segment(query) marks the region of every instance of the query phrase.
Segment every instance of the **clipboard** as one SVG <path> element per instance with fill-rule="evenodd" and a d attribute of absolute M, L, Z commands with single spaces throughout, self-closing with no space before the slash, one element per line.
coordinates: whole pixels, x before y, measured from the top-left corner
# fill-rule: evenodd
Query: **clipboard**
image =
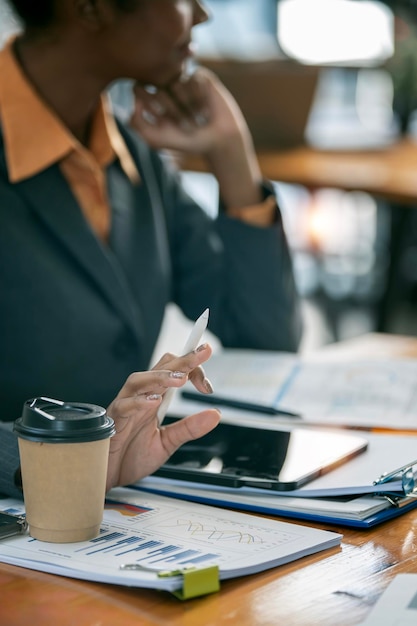
<path fill-rule="evenodd" d="M 368 450 L 354 459 L 296 491 L 290 492 L 273 493 L 251 488 L 234 489 L 161 478 L 151 476 L 137 483 L 134 487 L 181 499 L 230 508 L 276 516 L 322 523 L 326 522 L 342 526 L 366 529 L 407 513 L 417 506 L 417 489 L 407 481 L 417 481 L 416 438 L 398 435 L 368 433 Z M 387 458 L 391 459 L 391 471 L 387 471 Z M 411 478 L 408 471 L 411 466 L 413 473 Z M 404 459 L 411 459 L 409 463 L 403 464 Z"/>
<path fill-rule="evenodd" d="M 244 489 L 236 490 L 235 494 L 216 489 L 209 490 L 198 485 L 190 483 L 179 485 L 179 481 L 171 481 L 155 477 L 146 479 L 133 487 L 138 490 L 194 502 L 243 511 L 287 518 L 304 521 L 327 523 L 360 529 L 367 529 L 404 514 L 417 507 L 417 497 L 392 497 L 388 495 L 379 495 L 312 498 L 292 498 L 282 494 L 245 494 Z"/>

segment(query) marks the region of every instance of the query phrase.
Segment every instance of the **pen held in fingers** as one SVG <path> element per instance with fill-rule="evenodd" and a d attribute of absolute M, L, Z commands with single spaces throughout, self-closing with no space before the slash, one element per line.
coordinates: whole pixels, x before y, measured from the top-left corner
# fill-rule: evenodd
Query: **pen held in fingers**
<path fill-rule="evenodd" d="M 196 321 L 184 346 L 182 353 L 184 355 L 196 349 L 200 342 L 203 334 L 207 327 L 209 315 L 209 309 L 207 308 Z M 165 393 L 157 412 L 159 424 L 161 424 L 165 416 L 175 392 L 175 388 L 169 388 Z"/>

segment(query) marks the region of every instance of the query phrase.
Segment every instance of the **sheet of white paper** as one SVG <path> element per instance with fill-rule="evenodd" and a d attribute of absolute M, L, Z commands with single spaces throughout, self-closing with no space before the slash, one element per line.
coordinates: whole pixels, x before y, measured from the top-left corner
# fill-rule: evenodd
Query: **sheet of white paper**
<path fill-rule="evenodd" d="M 216 354 L 204 365 L 206 374 L 213 384 L 215 394 L 267 405 L 300 413 L 303 419 L 297 420 L 219 407 L 226 421 L 252 422 L 257 415 L 257 423 L 264 425 L 275 423 L 301 423 L 337 426 L 342 425 L 357 427 L 383 427 L 397 429 L 417 429 L 417 359 L 392 359 L 382 358 L 371 360 L 336 360 L 329 362 L 298 357 L 293 354 L 244 350 L 225 350 Z M 182 400 L 178 397 L 178 403 L 172 407 L 172 412 L 181 415 L 203 410 L 204 404 Z"/>
<path fill-rule="evenodd" d="M 145 570 L 133 571 L 119 569 L 121 565 L 133 564 L 156 570 L 179 570 L 189 567 L 201 568 L 211 565 L 218 565 L 221 579 L 255 573 L 340 544 L 341 535 L 295 524 L 282 522 L 180 501 L 124 488 L 111 490 L 109 496 L 111 500 L 106 506 L 100 535 L 91 541 L 69 544 L 52 544 L 33 539 L 28 535 L 11 538 L 0 542 L 0 561 L 72 577 L 131 586 L 158 588 L 171 590 L 180 587 L 181 578 L 158 578 L 156 574 Z M 0 499 L 0 508 L 15 513 L 23 511 L 22 502 Z"/>
<path fill-rule="evenodd" d="M 332 520 L 349 520 L 360 521 L 388 508 L 389 504 L 384 498 L 365 496 L 354 497 L 350 500 L 330 500 L 315 498 L 300 498 L 282 497 L 276 492 L 266 491 L 260 494 L 248 493 L 243 489 L 235 490 L 234 493 L 216 489 L 201 489 L 200 485 L 160 479 L 152 477 L 137 485 L 141 488 L 148 489 L 155 493 L 203 502 L 207 504 L 212 504 L 247 510 L 261 511 L 273 515 L 279 515 L 285 512 L 318 516 Z"/>
<path fill-rule="evenodd" d="M 417 360 L 407 359 L 389 359 L 389 360 L 324 363 L 302 363 L 297 370 L 279 399 L 298 411 L 308 419 L 334 424 L 343 423 L 352 426 L 380 426 L 417 429 Z"/>
<path fill-rule="evenodd" d="M 360 626 L 416 626 L 417 622 L 417 574 L 398 574 L 392 581 L 380 598 L 368 617 Z"/>

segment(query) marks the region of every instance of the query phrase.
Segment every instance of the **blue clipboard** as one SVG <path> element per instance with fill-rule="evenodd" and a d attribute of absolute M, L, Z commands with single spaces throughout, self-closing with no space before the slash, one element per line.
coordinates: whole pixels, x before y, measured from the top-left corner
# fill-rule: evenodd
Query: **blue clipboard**
<path fill-rule="evenodd" d="M 408 496 L 392 498 L 388 495 L 384 496 L 375 496 L 381 504 L 381 509 L 373 512 L 361 519 L 345 516 L 341 513 L 335 514 L 322 514 L 316 511 L 310 512 L 280 507 L 278 502 L 275 506 L 264 502 L 262 498 L 252 497 L 251 501 L 241 502 L 236 502 L 228 496 L 228 491 L 218 491 L 198 490 L 199 485 L 195 485 L 195 491 L 191 493 L 185 493 L 180 490 L 176 491 L 169 481 L 158 479 L 153 481 L 143 481 L 134 485 L 129 485 L 134 489 L 198 503 L 267 515 L 283 517 L 291 519 L 324 523 L 360 529 L 368 529 L 405 514 L 417 507 L 417 498 Z"/>

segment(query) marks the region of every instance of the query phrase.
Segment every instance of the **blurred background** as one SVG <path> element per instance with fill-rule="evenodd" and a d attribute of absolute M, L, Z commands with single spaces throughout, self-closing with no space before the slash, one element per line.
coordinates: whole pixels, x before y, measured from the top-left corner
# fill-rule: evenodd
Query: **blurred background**
<path fill-rule="evenodd" d="M 195 29 L 198 61 L 216 71 L 239 101 L 253 134 L 257 150 L 271 155 L 304 148 L 334 154 L 336 167 L 339 154 L 381 155 L 401 141 L 417 142 L 417 30 L 407 10 L 412 1 L 382 3 L 363 0 L 205 0 L 213 19 Z M 285 226 L 293 254 L 297 284 L 303 300 L 305 329 L 302 351 L 306 352 L 326 344 L 374 331 L 417 335 L 417 211 L 412 198 L 405 202 L 363 190 L 358 172 L 352 171 L 353 183 L 346 186 L 307 185 L 275 179 Z M 182 174 L 185 184 L 212 216 L 216 214 L 217 185 L 210 175 L 185 163 Z M 167 313 L 166 324 L 156 351 L 181 349 L 185 330 L 172 333 L 172 326 L 188 325 L 173 306 Z M 126 116 L 130 107 L 130 84 L 120 83 L 110 89 L 115 105 Z M 4 0 L 0 0 L 0 47 L 11 32 L 17 29 Z M 417 144 L 415 157 L 416 205 L 417 201 Z M 173 337 L 178 337 L 179 346 L 172 344 Z"/>

